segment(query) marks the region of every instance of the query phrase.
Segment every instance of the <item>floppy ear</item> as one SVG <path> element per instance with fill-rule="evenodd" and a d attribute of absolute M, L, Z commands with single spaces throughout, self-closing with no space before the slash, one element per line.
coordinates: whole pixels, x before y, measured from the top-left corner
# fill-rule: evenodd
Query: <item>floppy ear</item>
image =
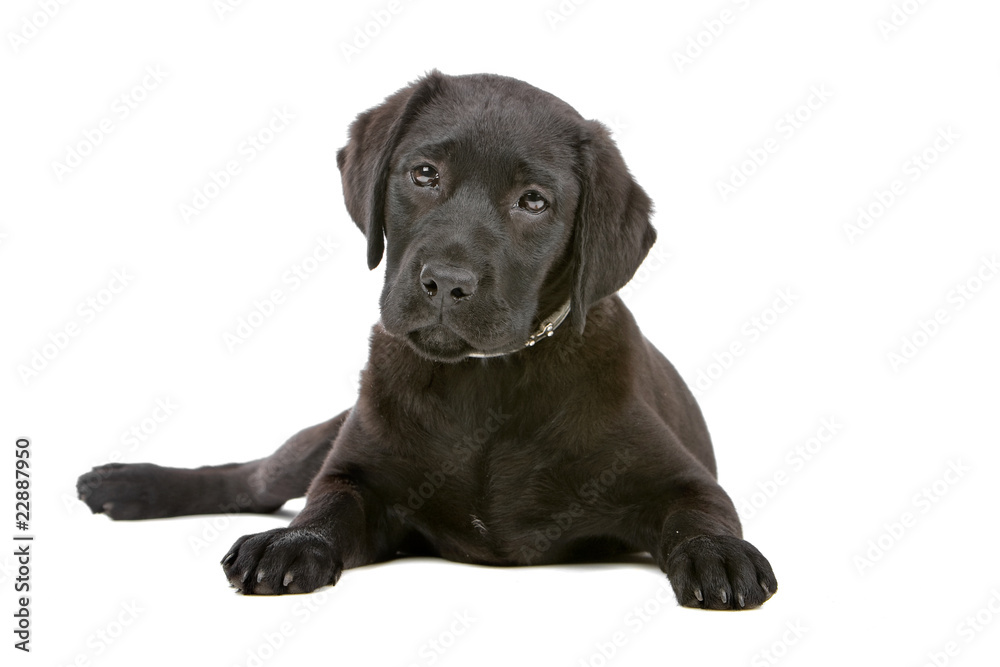
<path fill-rule="evenodd" d="M 341 175 L 346 206 L 351 217 L 367 238 L 367 259 L 369 268 L 374 269 L 380 262 L 384 251 L 383 224 L 391 156 L 409 124 L 438 91 L 445 76 L 434 69 L 429 74 L 390 96 L 381 104 L 360 114 L 349 128 L 349 143 L 337 152 L 337 162 Z"/>
<path fill-rule="evenodd" d="M 588 309 L 599 300 L 616 292 L 632 278 L 656 239 L 656 233 L 650 222 L 652 203 L 648 196 L 632 177 L 607 129 L 600 123 L 589 120 L 585 130 L 588 134 L 581 145 L 581 192 L 576 213 L 573 242 L 573 281 L 571 323 L 578 332 L 583 333 Z"/>

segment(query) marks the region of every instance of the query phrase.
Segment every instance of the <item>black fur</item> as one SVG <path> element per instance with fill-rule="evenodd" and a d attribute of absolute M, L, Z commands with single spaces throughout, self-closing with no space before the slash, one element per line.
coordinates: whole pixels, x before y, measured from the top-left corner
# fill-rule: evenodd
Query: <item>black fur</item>
<path fill-rule="evenodd" d="M 649 198 L 633 179 L 603 125 L 585 120 L 564 102 L 520 81 L 492 75 L 449 77 L 434 71 L 358 117 L 338 158 L 348 212 L 367 237 L 369 267 L 386 262 L 381 322 L 374 327 L 356 406 L 329 421 L 300 432 L 266 460 L 191 470 L 168 469 L 148 464 L 103 466 L 79 478 L 80 495 L 92 509 L 120 520 L 227 511 L 269 512 L 309 490 L 306 507 L 288 527 L 241 538 L 222 561 L 229 583 L 248 595 L 306 592 L 336 582 L 343 570 L 405 554 L 433 554 L 461 562 L 503 565 L 557 563 L 619 553 L 648 552 L 667 574 L 681 605 L 718 609 L 758 607 L 778 586 L 767 560 L 745 540 L 733 504 L 719 485 L 708 431 L 693 397 L 674 368 L 643 336 L 616 292 L 631 278 L 655 240 Z M 573 304 L 569 321 L 537 345 L 494 358 L 468 358 L 469 352 L 500 352 L 516 347 L 568 298 Z M 540 213 L 529 210 L 536 197 L 549 203 Z"/>

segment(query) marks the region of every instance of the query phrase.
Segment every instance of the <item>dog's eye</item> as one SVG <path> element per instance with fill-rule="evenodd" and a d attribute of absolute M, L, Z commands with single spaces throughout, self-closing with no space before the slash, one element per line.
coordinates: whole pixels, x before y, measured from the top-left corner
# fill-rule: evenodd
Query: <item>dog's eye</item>
<path fill-rule="evenodd" d="M 522 195 L 518 202 L 518 207 L 532 213 L 540 213 L 548 208 L 548 203 L 540 193 L 533 191 L 529 191 Z"/>
<path fill-rule="evenodd" d="M 422 165 L 411 170 L 410 175 L 413 182 L 420 187 L 437 187 L 439 184 L 439 173 L 433 166 L 427 165 Z"/>

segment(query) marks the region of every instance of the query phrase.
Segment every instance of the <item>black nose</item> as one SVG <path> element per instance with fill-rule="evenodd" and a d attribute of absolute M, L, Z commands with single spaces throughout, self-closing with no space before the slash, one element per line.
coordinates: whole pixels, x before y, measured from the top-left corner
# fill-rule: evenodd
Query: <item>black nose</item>
<path fill-rule="evenodd" d="M 475 293 L 478 282 L 478 277 L 470 271 L 459 267 L 436 264 L 424 264 L 420 273 L 420 283 L 426 294 L 436 300 L 443 300 L 447 306 L 456 301 L 469 298 Z M 446 299 L 449 295 L 452 299 Z"/>

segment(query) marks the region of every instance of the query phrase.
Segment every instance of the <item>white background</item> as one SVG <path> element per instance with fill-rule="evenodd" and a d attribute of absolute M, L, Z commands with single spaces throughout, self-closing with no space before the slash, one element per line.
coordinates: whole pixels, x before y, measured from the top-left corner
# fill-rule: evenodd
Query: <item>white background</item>
<path fill-rule="evenodd" d="M 996 204 L 1000 6 L 990 1 L 903 3 L 908 15 L 888 0 L 824 3 L 787 0 L 650 3 L 601 0 L 545 3 L 406 0 L 350 59 L 343 50 L 388 3 L 246 2 L 221 16 L 215 3 L 70 2 L 47 19 L 34 1 L 4 2 L 0 56 L 0 336 L 0 435 L 9 471 L 17 436 L 32 439 L 32 654 L 13 650 L 13 546 L 1 549 L 3 664 L 439 665 L 712 665 L 990 665 L 1000 649 L 1000 580 L 996 531 L 999 281 L 988 266 L 1000 250 Z M 657 568 L 639 563 L 492 570 L 432 560 L 406 560 L 347 572 L 338 586 L 308 597 L 244 598 L 230 591 L 217 562 L 237 536 L 285 524 L 291 516 L 193 518 L 116 524 L 74 500 L 77 475 L 111 459 L 191 466 L 262 457 L 300 428 L 326 419 L 353 403 L 382 277 L 366 270 L 363 239 L 345 213 L 334 157 L 354 116 L 435 66 L 446 73 L 496 72 L 527 80 L 610 125 L 634 174 L 655 200 L 659 243 L 625 297 L 647 335 L 694 385 L 705 372 L 699 398 L 714 437 L 722 482 L 742 510 L 746 535 L 772 562 L 781 586 L 776 596 L 757 612 L 715 613 L 678 608 Z M 286 297 L 270 318 L 231 352 L 223 339 L 275 288 Z M 241 171 L 190 221 L 180 212 L 230 159 Z M 276 108 L 295 118 L 249 161 L 240 144 L 266 127 Z M 13 544 L 13 472 L 2 474 L 3 542 Z M 877 213 L 860 235 L 847 233 L 861 206 Z M 308 262 L 321 237 L 339 246 L 327 261 Z M 302 265 L 316 269 L 297 289 L 282 276 Z M 77 149 L 88 154 L 66 174 L 53 165 Z M 737 169 L 749 174 L 724 200 L 719 188 Z M 178 406 L 161 424 L 152 421 L 158 399 Z M 129 276 L 124 290 L 106 291 L 116 270 Z M 769 311 L 782 290 L 791 295 L 792 307 Z M 86 146 L 105 118 L 112 131 Z M 122 438 L 133 427 L 146 430 L 141 441 Z M 105 300 L 92 314 L 87 299 Z"/>

